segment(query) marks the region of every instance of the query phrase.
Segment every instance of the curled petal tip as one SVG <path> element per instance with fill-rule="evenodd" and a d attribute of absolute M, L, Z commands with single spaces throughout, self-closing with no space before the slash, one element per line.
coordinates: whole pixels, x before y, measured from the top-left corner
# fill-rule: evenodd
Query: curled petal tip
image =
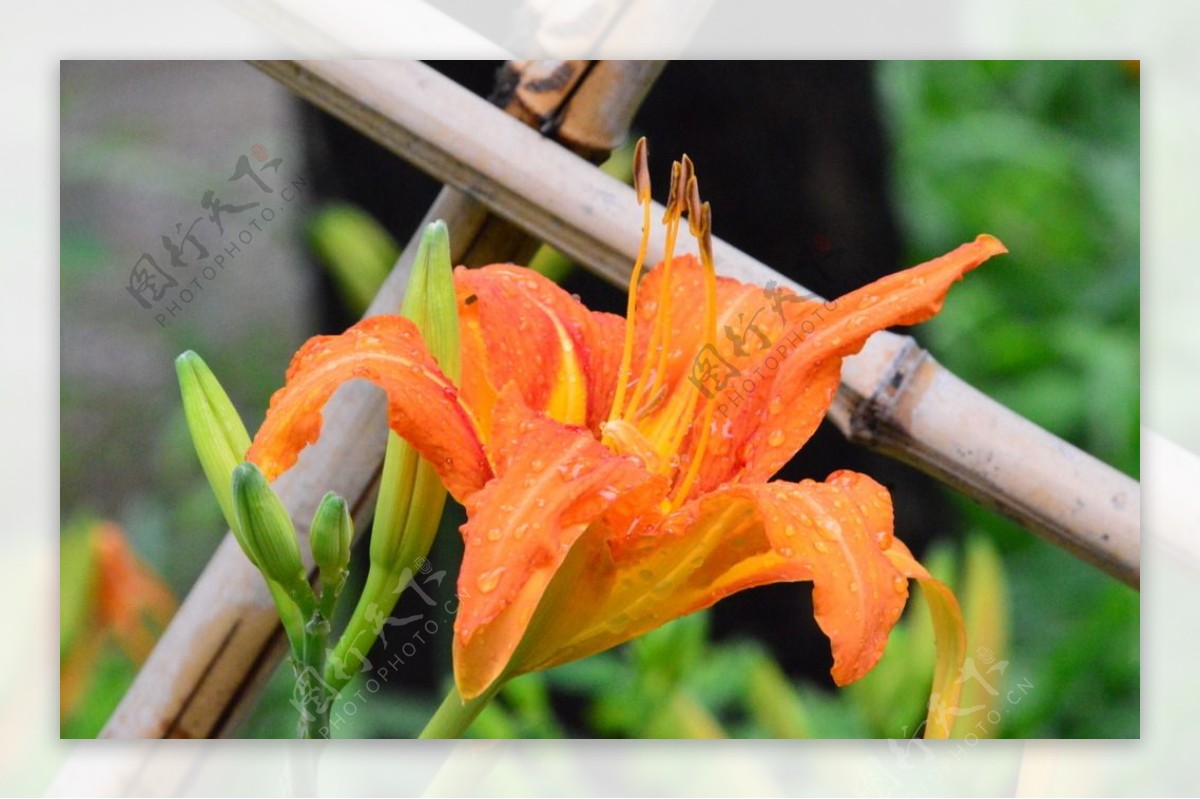
<path fill-rule="evenodd" d="M 977 236 L 974 242 L 987 250 L 989 255 L 1007 254 L 1008 250 L 1000 240 L 989 234 L 984 233 Z"/>

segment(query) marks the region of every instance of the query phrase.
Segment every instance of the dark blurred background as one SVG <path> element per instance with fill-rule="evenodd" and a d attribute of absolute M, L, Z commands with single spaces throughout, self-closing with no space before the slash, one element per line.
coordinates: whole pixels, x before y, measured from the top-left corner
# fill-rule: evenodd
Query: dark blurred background
<path fill-rule="evenodd" d="M 1135 477 L 1138 466 L 1139 91 L 1136 65 L 1123 62 L 676 62 L 668 65 L 636 118 L 634 134 L 648 136 L 655 176 L 684 151 L 695 161 L 703 195 L 713 204 L 716 234 L 824 296 L 834 297 L 882 275 L 942 253 L 984 231 L 998 236 L 1012 252 L 955 287 L 941 316 L 912 332 L 951 370 L 1024 415 Z M 380 261 L 409 237 L 439 188 L 423 174 L 239 64 L 79 64 L 63 67 L 62 508 L 69 535 L 84 536 L 101 517 L 118 521 L 137 555 L 182 597 L 219 539 L 223 524 L 190 448 L 175 392 L 171 357 L 186 347 L 202 352 L 254 429 L 293 349 L 311 333 L 339 331 L 360 313 L 340 276 L 336 240 L 371 241 Z M 933 646 L 918 607 L 907 613 L 877 671 L 849 690 L 831 691 L 829 644 L 813 622 L 808 585 L 751 590 L 617 650 L 513 683 L 473 730 L 485 735 L 596 735 L 911 736 L 927 694 Z M 848 445 L 828 423 L 780 476 L 821 478 L 838 467 L 868 472 L 894 491 L 898 534 L 955 585 L 967 611 L 980 678 L 961 721 L 983 737 L 1136 737 L 1138 733 L 1138 595 L 904 466 Z M 224 180 L 234 158 L 259 141 L 306 176 L 312 188 L 254 251 L 181 318 L 162 328 L 120 293 L 128 267 L 201 187 Z M 439 700 L 449 672 L 449 635 L 420 648 L 383 690 L 343 711 L 338 735 L 414 736 Z M 64 724 L 64 735 L 92 735 L 135 667 L 126 651 L 110 646 L 94 659 L 92 685 Z M 244 733 L 288 737 L 294 726 L 285 666 Z M 623 294 L 579 267 L 562 271 L 564 284 L 594 308 L 623 311 Z M 498 63 L 455 62 L 432 65 L 482 96 L 491 92 Z M 461 550 L 449 517 L 430 562 L 452 571 Z M 831 245 L 843 254 L 837 269 L 820 268 Z M 395 616 L 421 612 L 418 598 L 408 595 Z"/>

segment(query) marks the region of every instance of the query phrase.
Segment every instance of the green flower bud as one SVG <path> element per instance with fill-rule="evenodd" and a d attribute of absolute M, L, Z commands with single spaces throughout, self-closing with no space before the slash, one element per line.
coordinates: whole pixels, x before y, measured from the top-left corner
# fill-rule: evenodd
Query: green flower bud
<path fill-rule="evenodd" d="M 428 553 L 443 511 L 446 492 L 435 472 L 402 438 L 390 433 L 371 538 L 371 565 L 398 571 L 412 567 L 412 562 Z M 415 257 L 400 313 L 416 323 L 430 351 L 447 377 L 456 382 L 461 372 L 460 333 L 447 226 L 440 219 L 427 226 Z"/>
<path fill-rule="evenodd" d="M 310 543 L 314 560 L 319 568 L 322 582 L 327 586 L 338 586 L 342 580 L 349 563 L 353 524 L 346 501 L 334 492 L 330 492 L 325 495 L 314 516 L 310 530 Z"/>
<path fill-rule="evenodd" d="M 428 554 L 440 522 L 446 498 L 446 491 L 435 471 L 400 437 L 390 431 L 371 536 L 369 573 L 358 603 L 330 661 L 335 667 L 327 670 L 327 680 L 340 689 L 362 664 L 362 653 L 369 650 L 378 632 L 375 621 L 379 613 L 389 614 L 400 594 L 400 582 Z M 461 370 L 460 331 L 448 233 L 445 223 L 439 220 L 426 227 L 413 263 L 401 312 L 416 324 L 428 348 L 446 376 L 457 383 Z"/>
<path fill-rule="evenodd" d="M 232 486 L 235 512 L 244 541 L 243 547 L 248 547 L 247 554 L 267 579 L 279 584 L 302 609 L 312 604 L 311 593 L 291 518 L 258 467 L 252 463 L 243 463 L 233 471 Z"/>
<path fill-rule="evenodd" d="M 251 442 L 248 433 L 231 401 L 205 362 L 195 352 L 187 351 L 176 358 L 176 369 L 182 396 L 185 415 L 192 441 L 207 479 L 228 523 L 245 551 L 246 546 L 237 528 L 231 489 L 231 479 L 234 469 L 242 462 Z"/>

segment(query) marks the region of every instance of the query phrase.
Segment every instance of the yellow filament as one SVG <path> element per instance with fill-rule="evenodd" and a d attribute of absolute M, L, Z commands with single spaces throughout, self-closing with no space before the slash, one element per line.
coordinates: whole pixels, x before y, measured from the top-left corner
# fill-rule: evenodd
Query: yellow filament
<path fill-rule="evenodd" d="M 636 309 L 636 300 L 640 277 L 648 247 L 652 201 L 648 195 L 643 202 L 643 224 L 638 254 L 632 271 L 627 303 L 627 310 L 625 336 L 621 365 L 618 374 L 616 392 L 608 420 L 613 421 L 621 416 L 628 382 L 632 368 L 632 360 L 636 323 L 635 317 Z"/>
<path fill-rule="evenodd" d="M 678 508 L 686 501 L 691 488 L 698 476 L 700 467 L 709 441 L 715 406 L 715 395 L 706 396 L 704 418 L 699 437 L 685 476 L 678 486 L 672 501 L 673 507 Z M 716 272 L 709 248 L 702 244 L 700 248 L 704 274 L 706 296 L 705 303 L 705 346 L 715 346 L 717 314 L 716 299 Z M 707 236 L 708 232 L 704 231 L 703 235 Z"/>
<path fill-rule="evenodd" d="M 625 410 L 624 417 L 627 422 L 633 420 L 643 399 L 652 387 L 651 383 L 656 383 L 665 377 L 661 371 L 654 372 L 651 380 L 651 363 L 656 346 L 661 346 L 661 354 L 666 352 L 669 342 L 669 328 L 663 328 L 662 323 L 664 319 L 669 320 L 671 266 L 678 233 L 680 216 L 676 204 L 668 209 L 668 223 L 663 269 L 663 281 L 659 299 L 658 316 L 648 344 L 646 357 L 629 407 Z"/>

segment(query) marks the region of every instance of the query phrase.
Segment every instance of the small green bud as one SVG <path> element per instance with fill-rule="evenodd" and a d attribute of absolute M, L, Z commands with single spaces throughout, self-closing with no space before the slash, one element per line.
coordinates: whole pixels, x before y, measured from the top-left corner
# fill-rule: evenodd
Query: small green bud
<path fill-rule="evenodd" d="M 187 351 L 176 358 L 176 369 L 182 396 L 185 415 L 192 440 L 204 472 L 227 521 L 246 550 L 237 527 L 231 490 L 231 477 L 235 468 L 242 463 L 251 443 L 250 438 L 233 404 L 207 365 L 195 352 Z"/>
<path fill-rule="evenodd" d="M 250 546 L 246 553 L 267 579 L 278 583 L 302 609 L 311 604 L 311 593 L 292 522 L 288 513 L 257 466 L 249 462 L 239 465 L 233 472 L 232 491 L 238 524 L 245 542 L 243 546 Z"/>
<path fill-rule="evenodd" d="M 421 332 L 423 339 L 445 375 L 457 383 L 461 372 L 460 329 L 448 230 L 444 221 L 436 220 L 426 227 L 415 256 L 400 313 L 414 322 Z"/>
<path fill-rule="evenodd" d="M 353 523 L 345 500 L 332 491 L 325 495 L 314 516 L 310 530 L 310 543 L 314 560 L 319 568 L 322 581 L 326 586 L 339 584 L 349 563 Z"/>

